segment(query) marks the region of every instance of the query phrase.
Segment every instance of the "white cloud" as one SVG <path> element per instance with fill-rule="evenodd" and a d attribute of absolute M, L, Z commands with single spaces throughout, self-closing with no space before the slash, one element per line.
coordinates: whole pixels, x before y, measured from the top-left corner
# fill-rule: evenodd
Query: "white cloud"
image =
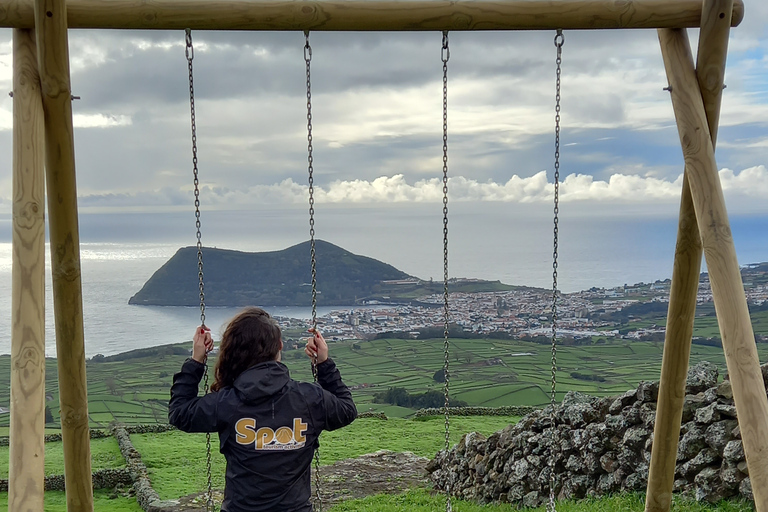
<path fill-rule="evenodd" d="M 13 119 L 12 110 L 7 110 L 0 108 L 0 131 L 11 131 L 13 128 Z"/>
<path fill-rule="evenodd" d="M 106 128 L 110 127 L 131 125 L 132 121 L 129 116 L 119 115 L 93 114 L 73 114 L 73 123 L 75 128 Z"/>
<path fill-rule="evenodd" d="M 313 34 L 313 113 L 319 201 L 340 203 L 439 202 L 442 183 L 432 178 L 441 166 L 441 67 L 438 34 L 317 34 Z M 85 204 L 142 208 L 186 203 L 190 156 L 187 66 L 182 32 L 72 30 L 70 41 L 74 93 L 83 96 L 75 105 L 77 132 L 78 184 Z M 566 34 L 562 73 L 563 162 L 569 174 L 560 188 L 564 202 L 630 201 L 636 204 L 678 201 L 681 158 L 662 60 L 655 31 L 574 31 Z M 306 200 L 303 181 L 306 170 L 306 93 L 301 33 L 196 32 L 196 101 L 201 171 L 208 186 L 206 200 L 220 209 L 236 204 L 246 208 L 254 202 L 303 204 Z M 540 170 L 551 167 L 555 82 L 555 50 L 551 34 L 536 31 L 515 33 L 463 32 L 452 35 L 449 69 L 449 139 L 451 147 L 452 201 L 550 202 L 553 188 Z M 768 139 L 765 38 L 767 6 L 748 6 L 746 20 L 732 35 L 718 143 L 718 163 L 730 169 L 746 169 L 763 162 Z M 10 185 L 12 102 L 5 93 L 11 88 L 11 30 L 0 29 L 0 155 L 0 185 Z M 743 172 L 735 174 L 727 193 L 754 198 L 759 189 L 738 181 Z"/>
<path fill-rule="evenodd" d="M 121 126 L 128 126 L 132 124 L 132 120 L 130 116 L 120 115 L 98 114 L 73 114 L 73 124 L 75 128 L 107 128 Z M 13 120 L 12 111 L 0 110 L 0 131 L 6 130 L 10 131 L 13 127 Z"/>
<path fill-rule="evenodd" d="M 12 73 L 13 75 L 12 64 L 13 60 L 12 53 L 12 43 L 10 40 L 4 41 L 0 41 L 0 84 L 10 84 L 12 80 Z"/>
<path fill-rule="evenodd" d="M 108 50 L 100 41 L 97 35 L 90 33 L 86 34 L 80 33 L 69 38 L 70 52 L 70 73 L 73 74 L 92 68 L 96 68 L 104 64 L 108 61 Z"/>
<path fill-rule="evenodd" d="M 678 202 L 681 191 L 682 174 L 673 180 L 644 176 L 615 173 L 607 180 L 599 180 L 590 175 L 574 174 L 567 176 L 560 185 L 560 200 L 565 203 L 629 203 L 639 205 L 667 204 Z M 442 180 L 436 178 L 409 183 L 402 174 L 382 176 L 372 180 L 337 180 L 326 186 L 315 186 L 314 196 L 317 204 L 436 203 L 442 201 Z M 553 201 L 554 184 L 547 180 L 546 172 L 542 171 L 530 177 L 512 176 L 506 183 L 482 182 L 461 176 L 449 178 L 449 193 L 451 202 L 478 202 L 543 203 Z M 200 198 L 204 208 L 220 209 L 245 208 L 266 204 L 302 204 L 308 201 L 308 186 L 286 179 L 279 183 L 253 186 L 246 189 L 202 186 Z M 81 196 L 80 205 L 85 208 L 102 208 L 185 207 L 192 202 L 192 191 L 164 188 L 155 191 L 139 193 L 95 194 Z M 731 202 L 741 206 L 738 198 L 755 199 L 758 205 L 762 203 L 761 199 L 768 196 L 768 169 L 762 165 L 735 172 L 729 169 L 722 169 L 719 174 L 724 192 Z"/>
<path fill-rule="evenodd" d="M 674 182 L 653 177 L 633 175 L 613 174 L 608 181 L 596 180 L 591 176 L 585 175 L 568 175 L 562 185 L 562 201 L 620 201 L 642 202 L 677 199 L 680 195 L 682 184 L 682 174 Z"/>
<path fill-rule="evenodd" d="M 768 170 L 765 165 L 761 165 L 745 169 L 739 173 L 737 173 L 729 169 L 724 169 L 720 171 L 720 178 L 723 190 L 725 194 L 740 194 L 749 197 L 760 198 L 765 199 L 768 195 Z"/>

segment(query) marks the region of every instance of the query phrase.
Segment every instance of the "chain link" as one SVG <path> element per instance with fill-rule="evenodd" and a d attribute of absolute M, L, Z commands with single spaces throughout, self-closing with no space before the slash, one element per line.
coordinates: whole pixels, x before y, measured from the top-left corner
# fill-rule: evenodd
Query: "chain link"
<path fill-rule="evenodd" d="M 448 65 L 450 55 L 448 31 L 443 31 L 442 38 L 441 60 L 443 65 L 443 177 L 443 254 L 444 288 L 443 292 L 444 312 L 444 410 L 445 432 L 445 448 L 447 453 L 450 447 L 450 418 L 449 411 L 450 401 L 449 386 L 450 382 L 449 361 L 449 299 L 448 282 L 449 278 L 448 267 Z M 452 511 L 450 478 L 446 484 L 446 512 Z"/>
<path fill-rule="evenodd" d="M 314 204 L 313 149 L 312 122 L 311 77 L 311 68 L 312 50 L 310 44 L 309 31 L 305 31 L 304 59 L 306 66 L 307 106 L 308 175 L 309 201 L 310 249 L 311 273 L 311 325 L 313 329 L 317 330 L 317 319 L 316 262 Z M 320 460 L 319 439 L 315 450 L 314 457 L 315 492 L 315 510 L 322 512 L 323 507 L 320 489 Z M 314 383 L 318 382 L 317 356 L 315 356 L 311 364 Z"/>
<path fill-rule="evenodd" d="M 312 51 L 309 38 L 309 31 L 305 31 L 305 37 L 304 56 L 306 67 L 307 126 L 308 158 L 308 179 L 309 201 L 310 250 L 311 270 L 311 326 L 314 330 L 317 326 L 317 315 L 316 311 L 317 303 L 316 280 L 316 254 L 315 241 L 314 198 L 313 154 L 312 113 L 311 76 L 311 67 Z M 317 381 L 317 377 L 316 358 L 312 362 L 312 371 L 315 382 Z"/>
<path fill-rule="evenodd" d="M 557 278 L 558 274 L 559 211 L 560 153 L 560 116 L 562 47 L 564 43 L 564 36 L 562 30 L 558 30 L 553 42 L 557 50 L 556 67 L 556 95 L 555 118 L 555 151 L 554 174 L 554 216 L 553 239 L 553 266 L 552 309 L 552 331 L 551 335 L 552 347 L 551 385 L 550 408 L 551 406 L 552 449 L 550 454 L 549 465 L 550 472 L 549 479 L 550 490 L 548 503 L 546 508 L 547 512 L 556 512 L 556 505 L 555 488 L 556 484 L 555 469 L 555 451 L 557 444 L 556 414 L 555 409 L 556 405 L 557 343 L 557 324 L 558 318 L 557 307 L 559 294 Z"/>
<path fill-rule="evenodd" d="M 205 304 L 202 241 L 201 231 L 198 166 L 195 105 L 193 64 L 194 52 L 191 30 L 186 28 L 185 44 L 185 55 L 188 60 L 191 125 L 192 152 L 195 215 L 196 221 L 197 258 L 201 325 L 205 327 Z M 206 463 L 207 479 L 206 512 L 213 512 L 211 445 L 211 436 L 209 431 L 206 435 Z M 207 356 L 204 373 L 204 393 L 209 393 L 209 377 L 207 361 Z"/>

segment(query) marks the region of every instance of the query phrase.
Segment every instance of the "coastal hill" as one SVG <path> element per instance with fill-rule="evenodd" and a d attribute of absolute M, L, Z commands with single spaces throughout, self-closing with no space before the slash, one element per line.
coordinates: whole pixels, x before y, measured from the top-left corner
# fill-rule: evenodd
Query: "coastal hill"
<path fill-rule="evenodd" d="M 308 241 L 279 251 L 253 253 L 204 247 L 203 254 L 206 304 L 212 306 L 309 306 L 311 302 L 311 273 L 309 261 L 310 248 Z M 442 290 L 442 284 L 422 281 L 376 259 L 355 254 L 328 242 L 316 240 L 318 306 L 344 306 L 373 301 L 402 302 Z M 199 305 L 199 297 L 196 247 L 186 247 L 181 249 L 160 268 L 129 301 L 129 305 L 194 306 Z M 460 288 L 471 288 L 466 291 L 491 291 L 513 288 L 497 282 L 467 280 Z"/>

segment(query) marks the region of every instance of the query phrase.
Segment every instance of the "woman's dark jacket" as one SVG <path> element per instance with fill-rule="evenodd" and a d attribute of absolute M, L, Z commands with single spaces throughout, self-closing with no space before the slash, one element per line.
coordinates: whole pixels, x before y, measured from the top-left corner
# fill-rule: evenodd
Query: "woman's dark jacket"
<path fill-rule="evenodd" d="M 310 495 L 310 467 L 320 431 L 338 429 L 351 423 L 358 416 L 349 388 L 342 382 L 340 374 L 331 358 L 318 365 L 318 385 L 291 380 L 287 367 L 278 361 L 261 363 L 248 369 L 237 378 L 232 386 L 198 397 L 198 388 L 204 372 L 204 365 L 189 358 L 174 377 L 169 406 L 169 422 L 184 432 L 218 432 L 221 452 L 227 460 L 225 493 L 221 512 L 311 512 Z"/>

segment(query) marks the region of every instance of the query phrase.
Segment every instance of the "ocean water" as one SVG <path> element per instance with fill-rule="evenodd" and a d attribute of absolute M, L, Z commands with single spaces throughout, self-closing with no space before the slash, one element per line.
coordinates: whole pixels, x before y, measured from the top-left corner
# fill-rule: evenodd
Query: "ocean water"
<path fill-rule="evenodd" d="M 139 348 L 189 340 L 199 321 L 199 308 L 130 306 L 127 301 L 143 284 L 180 246 L 194 245 L 194 219 L 186 212 L 166 214 L 81 214 L 81 247 L 86 355 L 113 354 Z M 561 291 L 570 292 L 597 286 L 609 287 L 671 277 L 676 231 L 676 208 L 671 207 L 655 216 L 638 216 L 624 209 L 611 216 L 572 209 L 560 222 L 558 279 Z M 459 205 L 453 207 L 449 227 L 449 268 L 451 277 L 474 277 L 552 288 L 552 221 L 548 208 L 496 205 L 479 208 Z M 417 277 L 442 279 L 442 224 L 438 206 L 368 209 L 328 208 L 317 215 L 317 236 L 356 253 L 379 259 Z M 249 251 L 278 250 L 308 239 L 306 214 L 302 209 L 287 209 L 258 212 L 206 212 L 203 216 L 203 240 L 206 245 Z M 768 216 L 735 216 L 730 218 L 740 264 L 768 261 Z M 0 217 L 0 354 L 10 353 L 11 303 L 11 262 L 10 219 Z M 55 356 L 55 338 L 49 267 L 47 271 L 46 355 Z M 217 331 L 237 310 L 233 308 L 207 308 L 207 324 Z M 309 304 L 304 308 L 268 308 L 273 314 L 305 319 L 310 316 Z M 332 308 L 321 308 L 317 311 L 322 315 Z"/>

